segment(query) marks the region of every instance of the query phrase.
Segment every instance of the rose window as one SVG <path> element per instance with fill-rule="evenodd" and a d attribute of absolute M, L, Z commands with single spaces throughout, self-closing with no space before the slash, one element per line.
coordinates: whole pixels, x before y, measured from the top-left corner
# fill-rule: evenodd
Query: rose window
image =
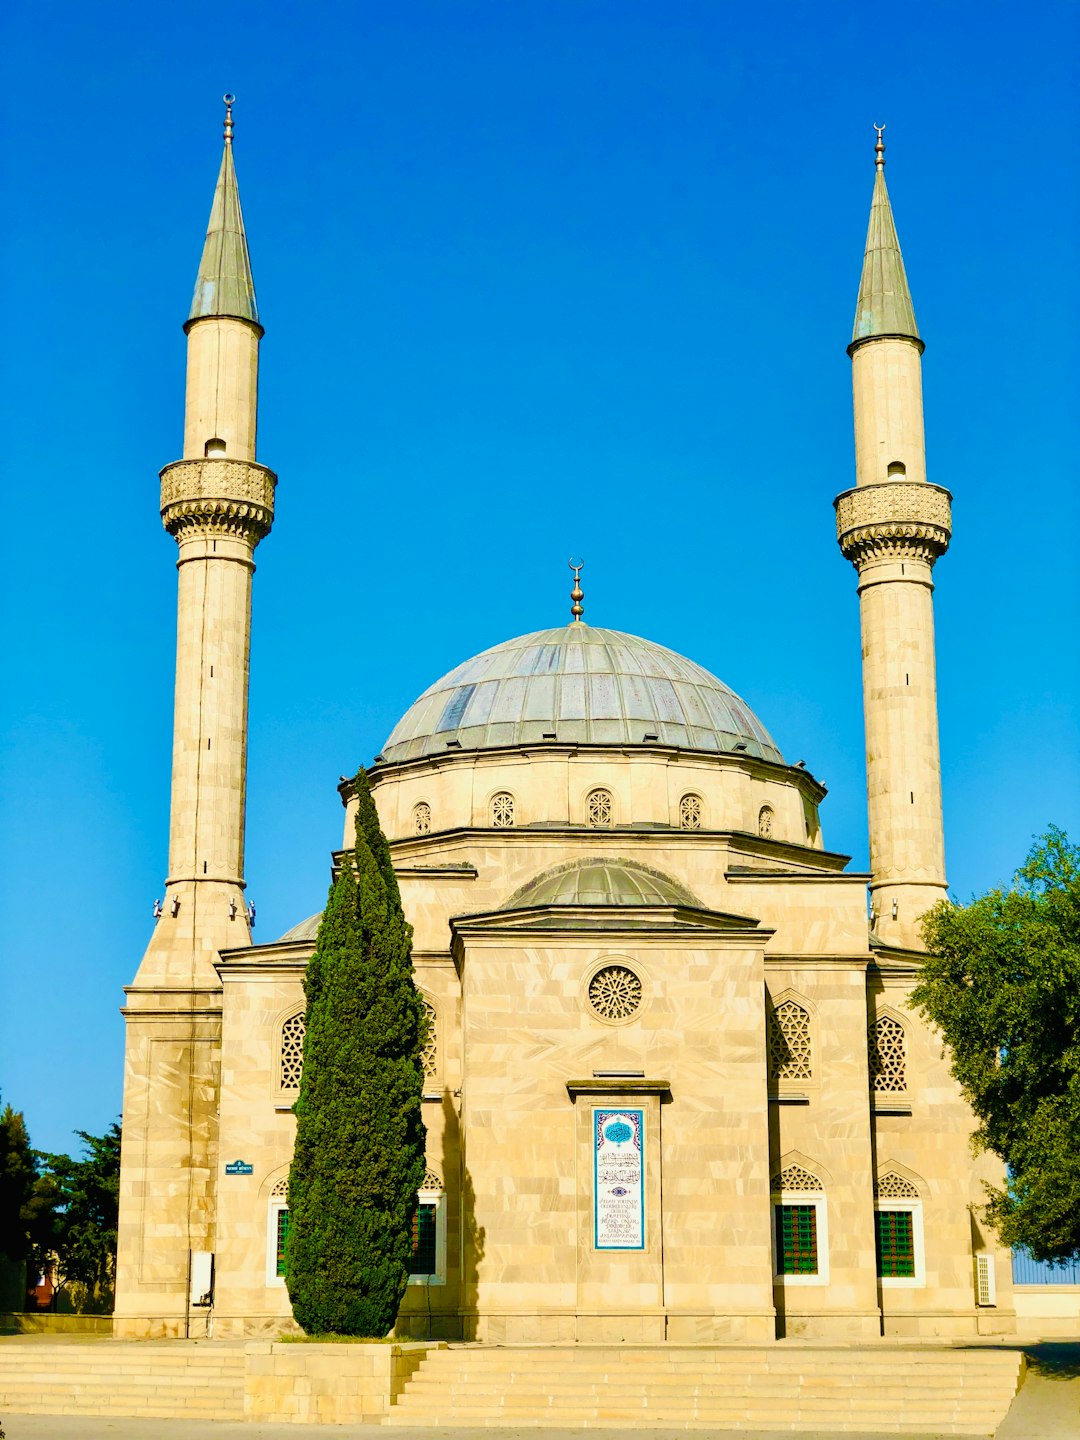
<path fill-rule="evenodd" d="M 643 996 L 642 982 L 636 973 L 628 967 L 621 965 L 608 965 L 598 970 L 589 982 L 588 991 L 589 1004 L 597 1015 L 606 1020 L 625 1020 L 631 1018 L 640 1008 Z"/>
<path fill-rule="evenodd" d="M 414 829 L 416 834 L 423 835 L 430 833 L 431 827 L 431 809 L 427 803 L 421 802 L 414 807 Z"/>

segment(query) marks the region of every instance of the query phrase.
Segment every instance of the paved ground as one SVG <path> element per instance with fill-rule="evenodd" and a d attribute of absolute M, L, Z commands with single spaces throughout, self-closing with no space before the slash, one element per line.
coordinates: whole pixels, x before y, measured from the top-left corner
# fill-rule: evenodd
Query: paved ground
<path fill-rule="evenodd" d="M 515 1427 L 472 1430 L 465 1428 L 414 1428 L 371 1426 L 279 1425 L 269 1426 L 227 1422 L 207 1422 L 31 1416 L 10 1416 L 3 1419 L 7 1440 L 182 1440 L 274 1440 L 304 1440 L 332 1436 L 339 1440 L 438 1440 L 566 1440 L 613 1440 L 616 1436 L 631 1440 L 729 1440 L 734 1431 L 683 1430 L 557 1429 Z M 780 1432 L 740 1431 L 741 1440 L 781 1440 Z M 1072 1437 L 1073 1432 L 1065 1431 L 1016 1432 L 1016 1440 L 1029 1440 L 1035 1436 Z M 799 1432 L 798 1440 L 839 1440 L 835 1432 Z M 896 1440 L 896 1436 L 884 1437 L 877 1432 L 865 1434 L 844 1433 L 842 1440 Z M 921 1437 L 907 1436 L 904 1440 L 943 1440 L 938 1434 Z"/>
<path fill-rule="evenodd" d="M 464 1440 L 472 1434 L 487 1440 L 603 1440 L 632 1434 L 632 1440 L 726 1440 L 733 1431 L 640 1430 L 546 1429 L 511 1427 L 471 1432 L 464 1428 L 386 1428 L 379 1426 L 269 1425 L 183 1420 L 157 1420 L 8 1414 L 0 1417 L 7 1440 L 310 1440 L 334 1436 L 341 1440 Z M 1028 1348 L 1029 1367 L 1026 1381 L 1008 1416 L 996 1433 L 995 1440 L 1080 1440 L 1080 1343 L 1048 1342 Z M 740 1431 L 741 1440 L 779 1440 L 778 1432 Z M 800 1440 L 839 1440 L 834 1432 L 801 1433 Z M 879 1434 L 845 1434 L 842 1440 L 896 1440 Z M 938 1436 L 929 1435 L 906 1440 L 939 1440 Z"/>

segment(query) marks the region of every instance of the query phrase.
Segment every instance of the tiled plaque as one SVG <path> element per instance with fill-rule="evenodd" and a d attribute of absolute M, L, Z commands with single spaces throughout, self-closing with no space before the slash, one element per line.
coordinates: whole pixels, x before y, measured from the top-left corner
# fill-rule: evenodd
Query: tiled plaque
<path fill-rule="evenodd" d="M 593 1108 L 594 1189 L 594 1247 L 599 1250 L 643 1250 L 645 1245 L 644 1188 L 644 1111 L 640 1109 L 614 1109 Z"/>

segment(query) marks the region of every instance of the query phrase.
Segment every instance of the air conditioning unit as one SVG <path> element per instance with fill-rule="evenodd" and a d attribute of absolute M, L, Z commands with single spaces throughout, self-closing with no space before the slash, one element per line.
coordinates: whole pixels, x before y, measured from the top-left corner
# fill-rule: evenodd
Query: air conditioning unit
<path fill-rule="evenodd" d="M 996 1291 L 994 1257 L 992 1252 L 985 1251 L 975 1254 L 976 1303 L 980 1307 L 996 1307 Z"/>
<path fill-rule="evenodd" d="M 214 1252 L 191 1252 L 190 1253 L 190 1277 L 189 1300 L 192 1307 L 210 1308 L 213 1304 L 214 1296 Z"/>

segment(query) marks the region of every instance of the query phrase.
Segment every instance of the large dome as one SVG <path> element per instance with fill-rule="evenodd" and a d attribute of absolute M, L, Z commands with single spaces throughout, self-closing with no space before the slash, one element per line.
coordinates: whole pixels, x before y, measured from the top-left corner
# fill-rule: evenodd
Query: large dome
<path fill-rule="evenodd" d="M 506 641 L 464 662 L 427 689 L 398 722 L 381 751 L 384 762 L 397 762 L 457 750 L 476 750 L 537 743 L 547 739 L 576 744 L 658 744 L 714 752 L 735 751 L 782 763 L 782 756 L 763 725 L 745 703 L 709 671 L 665 647 L 625 633 L 575 623 Z"/>

